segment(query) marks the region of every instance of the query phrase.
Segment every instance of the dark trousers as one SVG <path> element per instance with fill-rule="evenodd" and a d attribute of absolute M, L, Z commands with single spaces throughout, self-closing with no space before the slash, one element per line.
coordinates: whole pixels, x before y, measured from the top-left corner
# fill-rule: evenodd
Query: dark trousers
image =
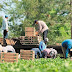
<path fill-rule="evenodd" d="M 5 39 L 6 33 L 7 35 L 7 30 L 4 30 L 3 35 Z"/>
<path fill-rule="evenodd" d="M 6 33 L 7 35 L 7 30 L 4 30 L 3 33 L 3 45 L 6 46 L 7 44 L 5 39 Z"/>
<path fill-rule="evenodd" d="M 43 33 L 43 39 L 44 41 L 46 37 L 47 39 L 48 30 L 45 30 Z"/>

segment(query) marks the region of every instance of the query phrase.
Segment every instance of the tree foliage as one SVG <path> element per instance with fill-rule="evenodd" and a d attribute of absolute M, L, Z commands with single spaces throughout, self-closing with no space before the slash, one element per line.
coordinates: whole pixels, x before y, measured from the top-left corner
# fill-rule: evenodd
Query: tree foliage
<path fill-rule="evenodd" d="M 20 0 L 22 1 L 18 0 L 12 0 L 12 1 L 8 3 L 9 8 L 10 7 L 7 11 L 10 15 L 10 20 L 8 21 L 12 21 L 13 25 L 10 25 L 10 35 L 15 37 L 16 36 L 24 35 L 24 31 L 26 26 L 27 26 L 31 27 L 35 19 L 36 20 L 41 20 L 45 21 L 49 28 L 49 30 L 48 37 L 51 43 L 57 42 L 61 42 L 65 39 L 70 38 L 70 34 L 71 36 L 70 31 L 70 9 L 69 0 Z M 12 8 L 11 4 L 11 2 L 14 6 Z"/>

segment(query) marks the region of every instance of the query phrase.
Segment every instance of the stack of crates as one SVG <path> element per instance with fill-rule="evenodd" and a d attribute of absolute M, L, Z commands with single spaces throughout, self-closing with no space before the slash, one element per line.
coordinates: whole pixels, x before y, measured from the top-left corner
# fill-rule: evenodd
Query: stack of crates
<path fill-rule="evenodd" d="M 42 40 L 40 36 L 21 36 L 20 39 L 21 37 L 20 43 L 23 45 L 35 45 L 40 44 L 38 43 Z"/>
<path fill-rule="evenodd" d="M 25 36 L 21 36 L 19 37 L 20 41 L 21 44 L 24 45 L 35 45 L 39 44 L 39 43 L 42 39 L 42 37 L 40 36 L 36 36 L 35 31 L 36 33 L 35 28 L 36 27 L 25 27 Z"/>
<path fill-rule="evenodd" d="M 31 50 L 20 50 L 20 59 L 29 60 L 34 60 L 35 56 L 35 52 Z"/>
<path fill-rule="evenodd" d="M 2 52 L 1 55 L 1 62 L 18 62 L 18 53 L 6 53 Z"/>

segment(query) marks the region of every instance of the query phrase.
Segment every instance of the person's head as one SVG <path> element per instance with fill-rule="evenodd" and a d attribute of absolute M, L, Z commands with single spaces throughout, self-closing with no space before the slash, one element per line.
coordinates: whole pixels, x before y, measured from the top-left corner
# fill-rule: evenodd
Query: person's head
<path fill-rule="evenodd" d="M 38 24 L 38 20 L 35 20 L 33 24 L 33 25 Z"/>
<path fill-rule="evenodd" d="M 44 43 L 45 41 L 45 44 L 49 41 L 48 38 L 45 38 Z"/>
<path fill-rule="evenodd" d="M 5 18 L 8 19 L 8 17 L 9 16 L 5 15 Z"/>

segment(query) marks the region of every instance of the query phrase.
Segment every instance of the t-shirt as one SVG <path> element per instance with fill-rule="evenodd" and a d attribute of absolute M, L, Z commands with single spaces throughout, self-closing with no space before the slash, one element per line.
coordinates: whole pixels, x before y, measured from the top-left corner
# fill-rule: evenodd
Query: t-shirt
<path fill-rule="evenodd" d="M 8 30 L 8 22 L 6 18 L 4 20 L 3 18 L 2 25 L 2 30 Z"/>
<path fill-rule="evenodd" d="M 46 45 L 44 42 L 45 41 L 41 41 L 39 44 L 39 48 L 41 52 L 42 51 L 45 49 L 46 49 L 47 46 Z"/>

